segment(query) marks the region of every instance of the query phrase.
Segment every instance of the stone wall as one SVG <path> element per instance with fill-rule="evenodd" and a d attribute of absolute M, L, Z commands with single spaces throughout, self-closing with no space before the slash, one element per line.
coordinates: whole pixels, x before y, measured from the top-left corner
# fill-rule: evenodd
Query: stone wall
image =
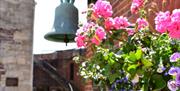
<path fill-rule="evenodd" d="M 0 0 L 0 61 L 4 66 L 5 72 L 6 73 L 1 76 L 0 81 L 0 91 L 32 91 L 32 66 L 33 68 L 32 54 L 33 28 L 34 10 L 35 2 L 32 0 Z"/>

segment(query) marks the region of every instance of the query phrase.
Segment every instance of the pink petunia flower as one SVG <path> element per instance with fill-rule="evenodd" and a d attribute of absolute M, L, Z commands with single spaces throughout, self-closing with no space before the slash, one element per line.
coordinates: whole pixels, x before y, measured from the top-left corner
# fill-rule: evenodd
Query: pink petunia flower
<path fill-rule="evenodd" d="M 98 0 L 93 7 L 93 14 L 94 16 L 99 18 L 100 17 L 107 18 L 112 16 L 113 10 L 112 12 L 112 7 L 110 3 L 110 2 L 103 0 Z"/>
<path fill-rule="evenodd" d="M 177 84 L 176 86 L 176 81 L 172 80 L 170 80 L 169 82 L 168 80 L 167 88 L 168 86 L 169 90 L 173 91 L 177 91 L 178 89 Z"/>
<path fill-rule="evenodd" d="M 125 17 L 121 16 L 119 17 L 115 17 L 114 20 L 114 27 L 116 30 L 120 29 L 124 29 L 128 27 L 130 24 L 128 21 L 129 20 Z"/>
<path fill-rule="evenodd" d="M 180 86 L 180 71 L 176 76 L 176 84 L 179 88 Z"/>
<path fill-rule="evenodd" d="M 138 30 L 140 30 L 148 26 L 148 22 L 143 18 L 138 18 L 136 22 L 137 22 L 138 26 Z"/>
<path fill-rule="evenodd" d="M 178 59 L 180 59 L 180 53 L 176 52 L 174 53 L 170 56 L 170 62 L 177 62 Z"/>
<path fill-rule="evenodd" d="M 169 76 L 170 75 L 176 76 L 179 72 L 180 74 L 180 68 L 178 67 L 171 67 L 168 72 Z"/>

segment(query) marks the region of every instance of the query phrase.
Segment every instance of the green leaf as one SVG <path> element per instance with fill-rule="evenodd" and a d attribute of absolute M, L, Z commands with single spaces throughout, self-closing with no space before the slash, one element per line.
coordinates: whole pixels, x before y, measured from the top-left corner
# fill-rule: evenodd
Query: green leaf
<path fill-rule="evenodd" d="M 104 74 L 107 76 L 110 75 L 110 71 L 111 67 L 110 65 L 107 65 L 103 68 L 105 68 Z"/>
<path fill-rule="evenodd" d="M 154 86 L 153 90 L 154 89 L 153 91 L 160 91 L 162 89 L 166 86 L 166 83 L 161 75 L 156 74 L 152 76 L 151 80 L 153 84 L 151 85 L 155 85 Z"/>
<path fill-rule="evenodd" d="M 146 59 L 142 59 L 141 61 L 143 64 L 145 68 L 153 66 L 152 62 Z"/>
<path fill-rule="evenodd" d="M 133 64 L 135 65 L 130 65 L 127 69 L 127 70 L 131 75 L 135 75 L 137 67 L 138 67 L 138 64 Z"/>
<path fill-rule="evenodd" d="M 140 49 L 138 49 L 135 54 L 137 60 L 141 59 L 142 55 L 142 50 Z"/>
<path fill-rule="evenodd" d="M 135 52 L 130 52 L 128 58 L 130 60 L 128 61 L 132 63 L 136 62 L 137 58 L 136 57 Z"/>
<path fill-rule="evenodd" d="M 115 59 L 114 61 L 111 57 L 108 61 L 109 66 L 110 65 L 113 65 L 115 63 Z"/>
<path fill-rule="evenodd" d="M 116 79 L 117 78 L 119 77 L 119 74 L 115 73 L 117 74 L 113 74 L 109 76 L 109 79 L 111 85 Z"/>
<path fill-rule="evenodd" d="M 104 59 L 107 60 L 108 60 L 109 56 L 106 54 L 104 54 Z"/>

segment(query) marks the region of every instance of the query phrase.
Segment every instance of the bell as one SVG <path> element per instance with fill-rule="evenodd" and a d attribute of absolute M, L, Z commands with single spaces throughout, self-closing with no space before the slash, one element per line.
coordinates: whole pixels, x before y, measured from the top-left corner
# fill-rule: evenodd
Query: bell
<path fill-rule="evenodd" d="M 60 42 L 65 42 L 67 44 L 69 42 L 73 42 L 75 37 L 76 30 L 78 29 L 78 10 L 73 4 L 75 0 L 61 0 L 61 4 L 57 7 L 56 6 L 55 12 L 55 16 L 53 28 L 53 32 L 50 32 L 45 35 L 44 38 L 51 41 Z"/>

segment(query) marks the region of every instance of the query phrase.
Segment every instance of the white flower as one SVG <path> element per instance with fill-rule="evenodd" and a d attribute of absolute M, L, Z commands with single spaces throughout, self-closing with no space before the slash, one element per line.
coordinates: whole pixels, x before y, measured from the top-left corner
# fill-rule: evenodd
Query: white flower
<path fill-rule="evenodd" d="M 86 75 L 87 74 L 83 71 L 81 71 L 80 74 L 82 76 Z"/>
<path fill-rule="evenodd" d="M 85 67 L 86 66 L 86 62 L 83 62 L 82 65 L 82 67 Z"/>
<path fill-rule="evenodd" d="M 159 67 L 157 70 L 158 73 L 162 73 L 163 72 L 162 68 Z"/>
<path fill-rule="evenodd" d="M 133 84 L 135 84 L 139 82 L 139 76 L 136 74 L 134 78 L 131 80 Z"/>
<path fill-rule="evenodd" d="M 100 67 L 98 64 L 96 67 L 99 71 Z"/>

